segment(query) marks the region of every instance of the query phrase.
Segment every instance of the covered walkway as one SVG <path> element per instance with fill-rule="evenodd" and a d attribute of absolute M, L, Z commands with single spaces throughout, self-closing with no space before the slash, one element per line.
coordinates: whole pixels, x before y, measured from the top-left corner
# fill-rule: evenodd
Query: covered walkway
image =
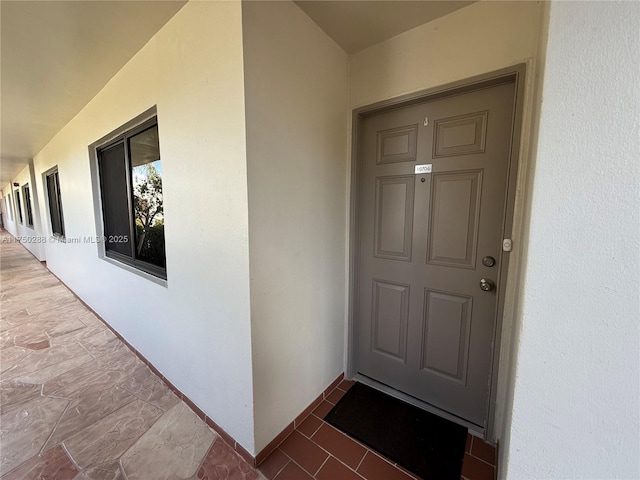
<path fill-rule="evenodd" d="M 293 480 L 411 480 L 413 476 L 327 424 L 322 419 L 353 382 L 344 381 L 333 391 L 327 391 L 324 399 L 256 471 L 245 461 L 121 341 L 42 264 L 3 229 L 0 233 L 0 389 L 1 393 L 0 476 L 3 480 L 53 479 L 58 480 L 254 480 L 258 479 Z M 495 476 L 495 449 L 469 434 L 463 468 L 463 480 L 492 480 Z"/>
<path fill-rule="evenodd" d="M 51 479 L 62 480 L 238 479 L 238 480 L 263 478 L 243 460 L 179 398 L 122 342 L 53 275 L 10 235 L 3 230 L 0 235 L 1 278 L 0 369 L 1 390 L 0 475 L 3 480 Z"/>

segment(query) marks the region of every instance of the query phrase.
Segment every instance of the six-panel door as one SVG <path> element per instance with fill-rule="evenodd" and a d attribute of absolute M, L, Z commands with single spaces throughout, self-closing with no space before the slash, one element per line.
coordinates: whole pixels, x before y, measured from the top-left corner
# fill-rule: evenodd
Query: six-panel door
<path fill-rule="evenodd" d="M 359 226 L 357 316 L 357 371 L 362 374 L 480 426 L 486 422 L 496 308 L 496 290 L 485 291 L 480 288 L 481 278 L 497 284 L 500 264 L 514 98 L 514 83 L 509 83 L 391 111 L 364 119 L 360 158 Z M 432 173 L 414 174 L 416 165 L 430 165 Z M 483 257 L 495 258 L 494 266 L 484 266 Z"/>

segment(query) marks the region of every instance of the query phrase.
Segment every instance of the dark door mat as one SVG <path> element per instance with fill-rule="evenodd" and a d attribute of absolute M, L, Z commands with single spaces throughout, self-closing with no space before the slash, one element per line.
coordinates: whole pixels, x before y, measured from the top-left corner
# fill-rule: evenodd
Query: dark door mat
<path fill-rule="evenodd" d="M 325 421 L 410 471 L 426 480 L 460 480 L 468 429 L 360 383 L 356 383 L 326 416 Z"/>

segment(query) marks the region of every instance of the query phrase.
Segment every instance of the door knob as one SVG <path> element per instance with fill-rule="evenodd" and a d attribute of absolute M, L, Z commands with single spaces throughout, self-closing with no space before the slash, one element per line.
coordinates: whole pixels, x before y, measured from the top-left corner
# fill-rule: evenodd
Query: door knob
<path fill-rule="evenodd" d="M 483 278 L 480 281 L 480 288 L 484 291 L 492 291 L 495 287 L 495 283 L 491 280 Z"/>

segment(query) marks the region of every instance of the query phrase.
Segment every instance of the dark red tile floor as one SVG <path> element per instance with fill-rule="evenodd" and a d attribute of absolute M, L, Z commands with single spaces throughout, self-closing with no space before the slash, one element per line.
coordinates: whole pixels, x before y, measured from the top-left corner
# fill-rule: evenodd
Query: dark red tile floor
<path fill-rule="evenodd" d="M 258 468 L 268 480 L 303 480 L 307 479 L 328 480 L 409 480 L 418 478 L 391 461 L 384 458 L 364 445 L 344 434 L 322 420 L 352 385 L 351 381 L 343 380 L 333 391 L 326 393 L 324 399 L 308 417 L 298 424 L 291 434 L 287 437 Z M 465 480 L 495 480 L 496 448 L 478 438 L 468 434 L 461 478 Z"/>

